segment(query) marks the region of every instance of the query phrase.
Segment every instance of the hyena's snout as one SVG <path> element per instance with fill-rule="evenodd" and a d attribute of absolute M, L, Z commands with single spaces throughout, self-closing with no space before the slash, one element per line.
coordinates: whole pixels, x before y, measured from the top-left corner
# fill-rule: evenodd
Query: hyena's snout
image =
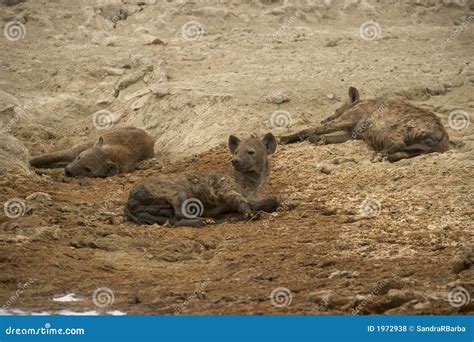
<path fill-rule="evenodd" d="M 242 165 L 242 162 L 240 158 L 233 158 L 231 161 L 232 166 L 234 167 L 238 167 Z"/>
<path fill-rule="evenodd" d="M 64 170 L 65 176 L 69 177 L 73 177 L 74 175 L 74 174 L 70 166 L 68 166 L 70 165 L 66 166 Z"/>

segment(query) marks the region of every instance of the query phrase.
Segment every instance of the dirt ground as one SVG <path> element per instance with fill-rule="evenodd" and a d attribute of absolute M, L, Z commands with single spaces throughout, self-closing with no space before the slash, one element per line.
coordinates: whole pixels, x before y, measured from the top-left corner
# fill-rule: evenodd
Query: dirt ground
<path fill-rule="evenodd" d="M 156 137 L 155 158 L 142 164 L 136 172 L 104 179 L 66 178 L 61 170 L 33 170 L 15 165 L 21 154 L 6 152 L 1 164 L 0 201 L 6 207 L 16 200 L 19 216 L 1 212 L 0 225 L 0 313 L 75 313 L 92 311 L 105 314 L 474 314 L 474 229 L 474 129 L 472 124 L 474 104 L 474 2 L 470 1 L 128 1 L 1 1 L 0 12 L 4 27 L 14 21 L 25 33 L 19 40 L 5 32 L 0 38 L 0 109 L 3 140 L 13 136 L 35 156 L 99 135 L 102 129 L 132 125 L 143 128 Z M 267 192 L 283 198 L 282 211 L 246 222 L 229 222 L 197 228 L 134 225 L 121 214 L 131 186 L 144 176 L 229 168 L 230 156 L 225 145 L 229 133 L 243 136 L 271 131 L 277 136 L 316 124 L 345 100 L 348 86 L 357 86 L 363 98 L 380 96 L 399 97 L 438 113 L 451 137 L 451 151 L 432 154 L 390 164 L 360 141 L 320 146 L 303 143 L 278 147 Z M 372 34 L 359 29 L 369 21 Z M 76 301 L 56 299 L 71 294 Z"/>

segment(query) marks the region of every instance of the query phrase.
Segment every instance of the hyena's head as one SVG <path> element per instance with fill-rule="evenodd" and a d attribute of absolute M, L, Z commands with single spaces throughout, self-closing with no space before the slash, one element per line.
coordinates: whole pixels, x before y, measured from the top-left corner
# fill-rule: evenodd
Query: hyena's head
<path fill-rule="evenodd" d="M 232 152 L 233 157 L 231 162 L 234 169 L 239 172 L 254 172 L 260 174 L 267 171 L 268 159 L 268 155 L 272 154 L 276 151 L 277 143 L 276 138 L 270 133 L 268 133 L 261 139 L 253 137 L 242 141 L 238 138 L 232 135 L 229 137 L 228 144 L 231 154 Z"/>
<path fill-rule="evenodd" d="M 360 101 L 359 95 L 359 91 L 354 87 L 349 87 L 348 94 L 348 100 L 344 101 L 346 102 L 340 106 L 333 114 L 326 118 L 321 121 L 321 124 L 324 124 L 334 120 L 338 118 Z"/>
<path fill-rule="evenodd" d="M 119 173 L 119 166 L 115 163 L 109 160 L 110 153 L 105 150 L 103 146 L 104 142 L 102 137 L 100 137 L 94 146 L 80 153 L 80 155 L 72 162 L 65 167 L 65 175 L 69 177 L 83 176 L 86 177 L 99 177 L 103 178 L 115 175 Z"/>

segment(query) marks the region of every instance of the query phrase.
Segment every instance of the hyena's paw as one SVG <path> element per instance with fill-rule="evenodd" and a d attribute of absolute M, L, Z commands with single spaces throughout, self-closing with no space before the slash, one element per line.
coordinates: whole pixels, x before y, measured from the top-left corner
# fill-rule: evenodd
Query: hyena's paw
<path fill-rule="evenodd" d="M 243 214 L 241 219 L 245 221 L 249 221 L 258 220 L 262 218 L 262 212 L 258 211 L 259 212 L 251 212 Z"/>
<path fill-rule="evenodd" d="M 251 203 L 251 207 L 252 211 L 257 212 L 261 211 L 270 213 L 275 211 L 279 208 L 280 204 L 280 202 L 278 198 L 274 196 L 270 197 L 268 197 Z"/>
<path fill-rule="evenodd" d="M 200 228 L 205 226 L 206 224 L 206 220 L 207 219 L 198 217 L 196 218 L 185 218 L 177 220 L 173 225 L 178 226 L 184 226 Z"/>
<path fill-rule="evenodd" d="M 309 136 L 308 141 L 311 143 L 319 145 L 323 145 L 325 142 L 324 137 L 318 134 L 313 134 Z"/>

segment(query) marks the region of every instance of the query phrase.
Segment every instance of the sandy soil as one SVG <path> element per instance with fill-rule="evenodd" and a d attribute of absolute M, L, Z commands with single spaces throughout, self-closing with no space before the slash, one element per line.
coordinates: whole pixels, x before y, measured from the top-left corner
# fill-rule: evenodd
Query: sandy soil
<path fill-rule="evenodd" d="M 12 162 L 27 158 L 3 146 L 0 201 L 6 204 L 17 198 L 20 215 L 0 215 L 0 301 L 4 309 L 49 312 L 96 310 L 103 314 L 115 309 L 130 314 L 472 314 L 474 310 L 473 232 L 474 134 L 472 115 L 474 104 L 474 26 L 472 1 L 201 1 L 51 1 L 0 1 L 0 18 L 5 26 L 14 20 L 25 35 L 17 41 L 5 33 L 0 40 L 0 111 L 4 137 L 16 136 L 19 151 L 24 143 L 32 156 L 99 135 L 102 128 L 130 125 L 144 128 L 156 137 L 156 158 L 142 165 L 135 173 L 104 179 L 68 179 L 61 170 L 31 170 Z M 225 170 L 231 160 L 224 144 L 229 134 L 245 136 L 272 131 L 276 136 L 314 125 L 340 105 L 350 85 L 359 87 L 362 97 L 397 96 L 437 112 L 451 137 L 451 150 L 390 164 L 360 141 L 319 147 L 306 143 L 280 147 L 273 158 L 273 173 L 266 193 L 279 195 L 285 201 L 283 211 L 247 222 L 229 222 L 198 229 L 135 225 L 125 220 L 121 211 L 131 186 L 140 178 L 161 173 L 172 174 L 194 170 Z M 359 30 L 361 25 L 372 20 L 375 38 Z M 80 301 L 56 301 L 52 300 L 73 293 Z"/>

